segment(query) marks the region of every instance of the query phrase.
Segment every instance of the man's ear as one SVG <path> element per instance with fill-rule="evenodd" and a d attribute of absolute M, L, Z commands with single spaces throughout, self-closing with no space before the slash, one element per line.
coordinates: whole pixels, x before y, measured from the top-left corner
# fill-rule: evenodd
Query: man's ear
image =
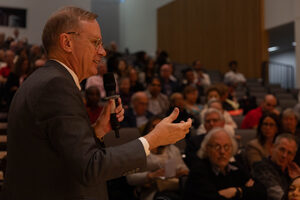
<path fill-rule="evenodd" d="M 72 45 L 73 45 L 70 35 L 66 34 L 67 33 L 62 33 L 61 35 L 60 33 L 59 40 L 59 45 L 61 48 L 63 50 L 69 53 L 72 52 Z"/>

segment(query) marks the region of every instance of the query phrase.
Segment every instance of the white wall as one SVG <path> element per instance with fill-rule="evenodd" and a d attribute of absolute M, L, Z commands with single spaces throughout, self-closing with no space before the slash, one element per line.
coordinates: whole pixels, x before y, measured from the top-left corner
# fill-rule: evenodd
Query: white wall
<path fill-rule="evenodd" d="M 19 38 L 21 38 L 25 36 L 28 37 L 28 41 L 33 44 L 41 44 L 41 36 L 44 25 L 50 15 L 56 10 L 61 7 L 68 5 L 72 5 L 80 7 L 85 9 L 90 10 L 91 4 L 91 0 L 53 0 L 49 1 L 43 0 L 5 0 L 7 1 L 1 0 L 0 2 L 0 6 L 7 7 L 19 8 L 23 8 L 27 9 L 27 28 L 19 28 L 20 32 Z M 13 35 L 14 28 L 8 27 L 0 26 L 0 32 L 5 32 L 6 36 Z"/>
<path fill-rule="evenodd" d="M 120 42 L 120 15 L 119 6 L 120 0 L 91 0 L 91 11 L 97 14 L 98 15 L 98 19 L 97 19 L 100 25 L 104 45 L 108 45 L 111 41 L 115 41 L 118 45 Z"/>
<path fill-rule="evenodd" d="M 265 28 L 268 29 L 276 27 L 294 21 L 294 1 L 300 1 L 298 0 L 265 0 L 264 5 L 265 3 Z"/>
<path fill-rule="evenodd" d="M 157 47 L 157 17 L 156 13 L 158 8 L 174 0 L 124 0 L 120 5 L 120 50 L 123 51 L 126 47 L 129 48 L 130 52 L 135 52 L 141 50 L 145 50 L 149 55 L 154 55 Z"/>

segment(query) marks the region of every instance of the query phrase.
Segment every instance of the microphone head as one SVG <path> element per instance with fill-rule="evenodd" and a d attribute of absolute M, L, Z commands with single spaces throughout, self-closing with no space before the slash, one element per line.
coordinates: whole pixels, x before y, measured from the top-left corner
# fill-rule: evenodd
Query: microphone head
<path fill-rule="evenodd" d="M 116 83 L 115 78 L 113 73 L 107 73 L 103 75 L 103 78 L 104 88 L 106 92 L 106 96 L 108 97 L 111 96 L 116 95 Z"/>

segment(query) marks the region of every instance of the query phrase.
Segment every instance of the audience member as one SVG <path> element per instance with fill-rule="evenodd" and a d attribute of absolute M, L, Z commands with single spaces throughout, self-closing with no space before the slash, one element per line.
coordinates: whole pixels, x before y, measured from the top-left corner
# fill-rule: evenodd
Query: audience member
<path fill-rule="evenodd" d="M 221 101 L 215 99 L 211 99 L 208 103 L 208 108 L 214 108 L 220 111 L 222 114 L 225 120 L 225 125 L 223 126 L 227 129 L 225 130 L 230 130 L 231 133 L 234 133 L 234 129 L 238 128 L 237 127 L 237 125 L 234 121 L 229 113 L 225 110 L 223 108 Z M 203 134 L 207 132 L 205 128 L 203 122 L 199 128 L 198 127 L 197 134 Z M 201 119 L 201 121 L 204 121 L 204 119 Z"/>
<path fill-rule="evenodd" d="M 277 115 L 273 113 L 266 113 L 266 114 L 262 116 L 258 124 L 256 138 L 250 141 L 249 142 L 246 147 L 245 152 L 247 162 L 250 168 L 252 168 L 253 164 L 256 162 L 260 161 L 264 158 L 268 158 L 270 155 L 274 140 L 279 133 L 280 125 L 280 123 Z"/>
<path fill-rule="evenodd" d="M 293 109 L 289 108 L 288 108 L 284 110 L 281 116 L 281 132 L 284 133 L 290 133 L 294 135 L 295 135 L 297 143 L 298 147 L 300 143 L 300 133 L 298 129 L 297 130 L 298 119 L 298 115 Z M 300 148 L 298 148 L 294 161 L 300 166 Z"/>
<path fill-rule="evenodd" d="M 192 125 L 194 129 L 196 129 L 198 128 L 200 123 L 199 118 L 195 118 L 192 114 L 188 113 L 186 109 L 185 108 L 184 103 L 184 99 L 182 94 L 178 92 L 174 93 L 170 96 L 170 107 L 168 112 L 166 113 L 168 114 L 172 112 L 172 111 L 175 107 L 179 108 L 180 112 L 177 118 L 177 119 L 173 122 L 178 123 L 182 121 L 185 121 L 190 118 L 192 119 Z M 186 137 L 189 137 L 190 135 L 191 134 L 187 134 Z"/>
<path fill-rule="evenodd" d="M 204 116 L 204 126 L 206 130 L 206 133 L 198 135 L 194 135 L 190 137 L 186 138 L 186 145 L 185 152 L 186 156 L 185 161 L 190 169 L 198 158 L 196 154 L 196 153 L 200 147 L 202 142 L 206 135 L 209 131 L 216 127 L 220 127 L 224 128 L 225 122 L 223 115 L 218 110 L 214 108 L 210 108 L 209 110 L 208 108 Z"/>
<path fill-rule="evenodd" d="M 199 96 L 203 96 L 204 94 L 204 87 L 198 84 L 197 83 L 197 79 L 195 75 L 194 70 L 192 68 L 188 68 L 183 71 L 184 74 L 184 78 L 182 82 L 181 83 L 180 90 L 183 91 L 185 87 L 189 86 L 193 86 L 193 87 L 197 88 L 199 95 Z M 198 99 L 197 100 L 198 102 Z"/>
<path fill-rule="evenodd" d="M 157 181 L 161 181 L 164 182 L 164 185 L 169 185 L 170 180 L 173 186 L 174 178 L 177 179 L 177 185 L 178 183 L 178 177 L 183 175 L 187 175 L 189 170 L 182 160 L 181 154 L 178 148 L 174 145 L 168 145 L 166 146 L 161 146 L 152 150 L 147 158 L 147 164 L 146 171 L 129 175 L 127 177 L 128 184 L 138 186 L 136 194 L 139 194 L 139 200 L 153 200 L 153 198 L 158 191 Z M 145 135 L 153 129 L 163 118 L 156 116 L 151 119 L 146 125 L 144 130 L 142 136 Z M 173 179 L 168 179 L 162 180 L 162 177 L 171 178 Z"/>
<path fill-rule="evenodd" d="M 200 119 L 202 120 L 206 111 L 207 111 L 208 107 L 207 103 L 211 100 L 213 99 L 218 100 L 220 100 L 221 96 L 220 97 L 220 92 L 219 88 L 218 88 L 214 85 L 212 85 L 207 88 L 206 87 L 205 96 L 205 105 L 204 105 L 200 115 Z"/>
<path fill-rule="evenodd" d="M 103 108 L 103 107 L 99 105 L 100 99 L 100 93 L 97 87 L 95 86 L 91 86 L 85 90 L 86 106 L 87 111 L 91 124 L 94 124 L 97 120 L 98 119 Z"/>
<path fill-rule="evenodd" d="M 259 107 L 248 112 L 243 121 L 241 125 L 241 128 L 244 129 L 251 129 L 256 128 L 263 113 L 268 112 L 274 113 L 278 114 L 278 112 L 275 108 L 277 104 L 277 100 L 275 96 L 271 94 L 267 94 L 264 99 L 264 100 Z"/>
<path fill-rule="evenodd" d="M 145 88 L 144 88 L 143 84 L 139 82 L 138 78 L 138 74 L 136 69 L 132 68 L 129 69 L 130 86 L 131 88 L 130 87 L 131 92 L 133 92 L 144 91 Z"/>
<path fill-rule="evenodd" d="M 5 85 L 6 90 L 6 94 L 7 104 L 10 105 L 10 103 L 13 97 L 17 90 L 20 86 L 25 80 L 28 77 L 30 70 L 29 62 L 27 58 L 25 58 L 19 57 L 14 67 L 12 68 L 10 73 L 7 79 L 7 81 Z"/>
<path fill-rule="evenodd" d="M 300 136 L 300 134 L 299 130 L 297 130 L 298 119 L 298 115 L 293 109 L 289 108 L 287 108 L 282 112 L 281 119 L 281 128 L 282 128 L 281 132 L 295 134 L 293 135 Z"/>
<path fill-rule="evenodd" d="M 147 61 L 146 67 L 141 71 L 139 73 L 139 81 L 140 79 L 141 83 L 144 83 L 144 86 L 148 85 L 150 83 L 152 79 L 156 74 L 156 72 L 154 60 L 153 58 L 149 57 Z"/>
<path fill-rule="evenodd" d="M 7 78 L 9 76 L 11 69 L 15 68 L 14 67 L 14 65 L 15 53 L 11 50 L 6 50 L 5 54 L 5 58 L 6 66 L 1 68 L 0 71 L 0 76 L 2 76 L 2 78 Z"/>
<path fill-rule="evenodd" d="M 197 88 L 196 88 L 193 86 L 188 86 L 184 89 L 183 93 L 185 102 L 185 109 L 186 109 L 188 113 L 192 114 L 194 117 L 199 119 L 202 108 L 202 105 L 198 104 L 197 105 L 198 93 L 199 95 Z"/>
<path fill-rule="evenodd" d="M 118 80 L 119 80 L 124 77 L 129 77 L 129 69 L 130 71 L 127 61 L 123 58 L 119 58 L 121 59 L 118 59 L 117 69 L 115 75 L 116 73 L 117 79 Z"/>
<path fill-rule="evenodd" d="M 224 110 L 230 111 L 233 110 L 237 110 L 239 107 L 239 105 L 236 99 L 229 92 L 229 87 L 222 83 L 216 84 L 216 86 L 219 89 L 220 93 L 220 99 L 222 103 Z M 230 99 L 229 100 L 229 95 L 232 98 Z"/>
<path fill-rule="evenodd" d="M 148 121 L 153 115 L 152 113 L 148 111 L 148 106 L 149 100 L 146 93 L 144 92 L 137 92 L 132 95 L 131 100 L 131 107 L 125 110 L 124 119 L 121 123 L 122 128 L 123 127 L 137 127 L 141 130 L 143 129 L 145 125 Z"/>
<path fill-rule="evenodd" d="M 159 115 L 160 114 L 165 115 L 169 108 L 169 101 L 167 96 L 161 93 L 161 83 L 159 78 L 158 77 L 154 77 L 148 86 L 148 88 L 146 92 L 147 95 L 149 100 L 148 110 L 155 115 Z"/>
<path fill-rule="evenodd" d="M 229 67 L 230 69 L 224 76 L 224 80 L 225 84 L 232 85 L 244 84 L 246 81 L 246 79 L 243 74 L 238 72 L 238 62 L 236 61 L 232 61 L 229 63 Z"/>
<path fill-rule="evenodd" d="M 130 106 L 131 97 L 133 93 L 130 90 L 130 81 L 129 77 L 124 77 L 119 80 L 119 91 L 120 97 L 122 100 L 122 104 L 125 110 L 126 109 Z"/>
<path fill-rule="evenodd" d="M 293 179 L 288 189 L 288 192 L 286 193 L 285 198 L 282 199 L 285 200 L 300 200 L 300 176 L 297 176 L 297 177 Z"/>
<path fill-rule="evenodd" d="M 193 63 L 193 67 L 195 71 L 194 70 L 196 77 L 196 81 L 197 85 L 204 87 L 208 87 L 211 83 L 211 81 L 209 75 L 204 71 L 203 66 L 200 61 L 201 60 L 195 60 Z"/>
<path fill-rule="evenodd" d="M 162 87 L 162 93 L 167 94 L 165 95 L 169 96 L 173 93 L 177 91 L 178 87 L 178 86 L 177 82 L 172 80 L 171 77 L 172 73 L 172 69 L 170 65 L 171 64 L 164 64 L 163 66 L 162 64 L 160 71 L 160 75 Z"/>
<path fill-rule="evenodd" d="M 106 61 L 104 60 L 101 61 L 103 62 L 100 62 L 97 69 L 98 69 L 98 71 L 97 75 L 94 75 L 88 78 L 86 84 L 86 89 L 92 86 L 96 86 L 98 89 L 100 93 L 101 98 L 107 97 L 106 96 L 106 92 L 104 88 L 103 77 L 104 74 L 107 73 L 107 68 Z"/>
<path fill-rule="evenodd" d="M 270 158 L 266 158 L 259 162 L 253 165 L 253 177 L 255 178 L 265 185 L 266 189 L 267 189 L 268 199 L 273 200 L 281 200 L 288 188 L 292 179 L 300 175 L 300 170 L 299 166 L 295 163 L 293 161 L 295 155 L 297 150 L 297 146 L 296 141 L 294 136 L 290 134 L 281 134 L 276 138 L 273 146 L 271 152 Z"/>
<path fill-rule="evenodd" d="M 259 182 L 255 181 L 236 163 L 229 162 L 231 157 L 233 157 L 237 151 L 237 144 L 235 140 L 225 129 L 219 128 L 215 128 L 210 131 L 204 139 L 197 154 L 200 159 L 195 164 L 191 166 L 189 175 L 185 186 L 184 199 L 189 200 L 210 199 L 214 200 L 223 199 L 245 199 L 249 200 L 256 199 L 265 199 L 266 194 L 264 188 Z"/>

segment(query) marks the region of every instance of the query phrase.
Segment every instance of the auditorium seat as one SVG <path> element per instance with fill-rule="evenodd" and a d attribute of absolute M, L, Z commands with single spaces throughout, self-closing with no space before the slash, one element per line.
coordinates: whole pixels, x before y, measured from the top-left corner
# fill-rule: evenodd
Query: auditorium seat
<path fill-rule="evenodd" d="M 239 147 L 240 145 L 240 148 L 244 148 L 248 142 L 256 137 L 256 129 L 238 129 L 235 131 L 236 135 L 241 136 Z"/>

